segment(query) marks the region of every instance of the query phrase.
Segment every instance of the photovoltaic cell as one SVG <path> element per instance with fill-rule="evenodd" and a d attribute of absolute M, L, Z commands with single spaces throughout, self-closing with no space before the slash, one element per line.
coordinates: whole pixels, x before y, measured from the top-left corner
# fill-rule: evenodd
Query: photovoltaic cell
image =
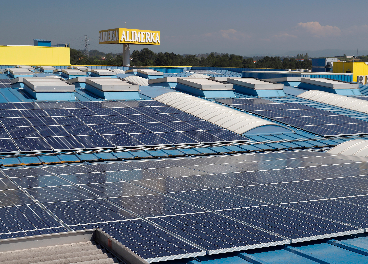
<path fill-rule="evenodd" d="M 254 238 L 259 242 L 266 244 L 277 244 L 277 242 L 282 243 L 283 239 L 262 231 L 253 228 L 230 219 L 226 218 L 214 213 L 198 213 L 200 214 L 195 214 L 171 216 L 150 219 L 155 223 L 175 233 L 176 233 L 200 246 L 213 254 L 231 251 L 231 248 L 236 248 L 239 250 L 248 248 L 255 244 Z M 174 227 L 181 226 L 180 231 Z"/>
<path fill-rule="evenodd" d="M 66 203 L 62 202 L 49 203 L 46 205 L 49 210 L 64 222 L 69 225 L 76 225 L 93 223 L 97 223 L 109 221 L 123 220 L 127 218 L 131 218 L 131 215 L 119 209 L 108 204 L 102 204 L 97 201 L 93 200 L 86 200 L 82 201 L 71 201 Z"/>
<path fill-rule="evenodd" d="M 55 176 L 54 176 L 48 175 L 50 176 L 40 176 L 36 177 L 30 176 L 32 177 L 11 178 L 16 184 L 22 188 L 26 189 L 39 187 L 58 186 L 66 185 L 70 184 L 66 181 Z"/>
<path fill-rule="evenodd" d="M 198 206 L 204 210 L 224 210 L 229 209 L 246 207 L 259 205 L 259 202 L 251 199 L 240 196 L 236 194 L 225 192 L 221 190 L 198 190 L 194 191 L 179 192 L 174 194 L 170 194 L 170 196 L 174 197 L 181 200 L 194 204 Z"/>
<path fill-rule="evenodd" d="M 164 195 L 156 194 L 158 195 L 136 196 L 126 197 L 110 198 L 109 200 L 130 211 L 141 216 L 146 217 L 153 217 L 169 215 L 173 215 L 190 213 L 201 212 L 201 209 L 192 205 L 181 202 L 171 198 Z"/>
<path fill-rule="evenodd" d="M 112 148 L 114 147 L 112 143 L 108 142 L 106 139 L 99 135 L 89 135 L 87 136 L 75 136 L 75 137 L 79 143 L 80 142 L 84 147 L 85 148 L 89 149 L 90 148 L 97 148 L 101 147 L 106 148 Z"/>
<path fill-rule="evenodd" d="M 334 221 L 339 222 L 345 223 L 353 226 L 356 228 L 367 228 L 368 226 L 365 220 L 368 212 L 367 207 L 357 206 L 357 205 L 330 200 L 331 201 L 319 201 L 308 203 L 293 204 L 282 207 L 293 209 L 291 210 L 297 210 L 304 213 L 323 218 L 329 219 Z"/>
<path fill-rule="evenodd" d="M 167 144 L 171 144 L 171 142 L 162 137 L 160 137 L 160 134 L 152 133 L 149 133 L 145 134 L 130 134 L 131 137 L 139 142 L 141 142 L 141 145 L 152 145 Z"/>
<path fill-rule="evenodd" d="M 275 233 L 293 240 L 297 242 L 305 240 L 308 241 L 312 237 L 316 237 L 320 236 L 326 238 L 334 234 L 342 233 L 356 230 L 355 228 L 328 220 L 323 219 L 304 214 L 297 211 L 294 211 L 283 208 L 271 206 L 266 207 L 250 208 L 245 209 L 221 211 L 224 216 L 230 217 L 257 227 L 275 232 Z"/>
<path fill-rule="evenodd" d="M 27 152 L 37 150 L 52 150 L 52 149 L 47 143 L 44 139 L 40 138 L 16 138 L 18 139 L 14 139 L 14 141 L 20 150 L 21 151 L 25 151 Z"/>
<path fill-rule="evenodd" d="M 124 245 L 140 256 L 148 261 L 156 261 L 169 259 L 182 258 L 202 255 L 206 254 L 203 251 L 167 233 L 153 225 L 141 220 L 134 220 L 130 221 L 118 222 L 108 224 L 103 227 L 103 230 L 119 241 Z"/>

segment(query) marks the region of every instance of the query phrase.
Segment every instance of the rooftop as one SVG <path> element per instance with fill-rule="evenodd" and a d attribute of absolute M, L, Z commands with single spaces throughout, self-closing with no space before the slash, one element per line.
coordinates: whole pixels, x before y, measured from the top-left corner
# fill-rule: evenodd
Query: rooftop
<path fill-rule="evenodd" d="M 101 229 L 145 263 L 157 262 L 178 263 L 277 263 L 276 258 L 305 263 L 312 261 L 323 263 L 343 258 L 365 263 L 367 254 L 367 197 L 368 115 L 365 110 L 366 96 L 347 96 L 318 91 L 307 91 L 297 96 L 288 93 L 283 85 L 250 78 L 239 78 L 240 73 L 226 69 L 190 70 L 175 74 L 163 73 L 160 82 L 140 76 L 135 69 L 114 69 L 125 73 L 120 78 L 102 77 L 91 77 L 92 70 L 90 66 L 81 71 L 76 69 L 61 69 L 65 76 L 56 71 L 43 77 L 34 77 L 41 69 L 31 68 L 32 77 L 20 77 L 14 81 L 5 75 L 0 81 L 0 248 L 11 239 Z M 284 92 L 261 98 L 236 91 L 233 98 L 209 98 L 178 91 L 171 82 L 184 84 L 199 89 L 227 90 L 235 84 L 273 87 Z M 59 87 L 74 87 L 73 99 L 48 101 L 32 98 L 27 88 L 50 93 Z M 136 99 L 106 99 L 90 92 L 88 85 L 105 92 L 135 92 L 140 96 Z M 341 83 L 332 80 L 315 79 L 314 81 L 326 85 Z M 12 260 L 16 262 L 17 255 L 12 253 Z M 227 78 L 215 81 L 210 78 Z M 362 93 L 367 88 L 359 86 Z M 198 75 L 187 79 L 193 73 Z"/>

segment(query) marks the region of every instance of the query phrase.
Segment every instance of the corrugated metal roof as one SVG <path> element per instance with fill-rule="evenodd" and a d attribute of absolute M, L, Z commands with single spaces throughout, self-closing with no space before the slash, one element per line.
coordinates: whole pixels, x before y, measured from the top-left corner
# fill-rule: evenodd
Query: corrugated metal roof
<path fill-rule="evenodd" d="M 4 252 L 0 252 L 0 262 L 4 264 L 11 264 L 42 263 L 47 264 L 56 263 L 60 264 L 69 263 L 99 263 L 103 264 L 114 263 L 118 263 L 113 257 L 99 246 L 94 243 L 89 241 L 90 242 L 83 242 L 44 247 Z"/>
<path fill-rule="evenodd" d="M 217 125 L 239 134 L 242 134 L 254 128 L 266 125 L 276 125 L 273 123 L 254 116 L 231 109 L 230 108 L 189 95 L 177 92 L 176 92 L 162 94 L 154 99 L 156 100 L 186 112 Z"/>

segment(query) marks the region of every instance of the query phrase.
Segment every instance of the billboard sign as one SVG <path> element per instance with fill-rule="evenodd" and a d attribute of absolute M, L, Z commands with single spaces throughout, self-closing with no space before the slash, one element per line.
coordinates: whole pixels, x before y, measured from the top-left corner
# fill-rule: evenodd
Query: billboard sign
<path fill-rule="evenodd" d="M 160 31 L 141 30 L 137 29 L 118 28 L 114 29 L 103 30 L 99 31 L 99 44 L 128 44 L 149 45 L 160 45 Z"/>

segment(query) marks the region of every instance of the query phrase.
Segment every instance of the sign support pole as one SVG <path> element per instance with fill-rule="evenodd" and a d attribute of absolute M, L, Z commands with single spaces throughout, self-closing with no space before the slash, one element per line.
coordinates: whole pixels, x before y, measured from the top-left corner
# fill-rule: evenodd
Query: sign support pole
<path fill-rule="evenodd" d="M 129 44 L 123 44 L 123 66 L 130 66 L 130 48 Z"/>

